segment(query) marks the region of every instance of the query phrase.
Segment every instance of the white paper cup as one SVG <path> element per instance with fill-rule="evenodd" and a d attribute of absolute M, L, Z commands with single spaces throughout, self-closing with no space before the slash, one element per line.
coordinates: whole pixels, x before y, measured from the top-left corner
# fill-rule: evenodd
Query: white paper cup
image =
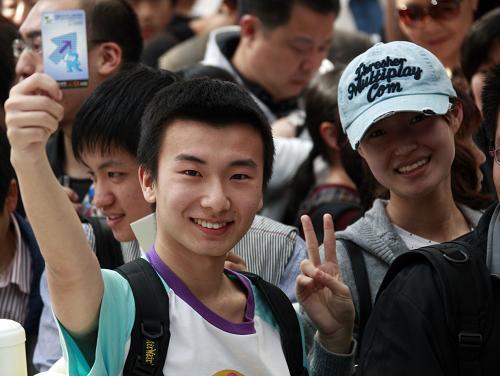
<path fill-rule="evenodd" d="M 27 376 L 25 345 L 26 338 L 24 329 L 18 322 L 6 319 L 0 319 L 0 375 L 11 376 Z"/>

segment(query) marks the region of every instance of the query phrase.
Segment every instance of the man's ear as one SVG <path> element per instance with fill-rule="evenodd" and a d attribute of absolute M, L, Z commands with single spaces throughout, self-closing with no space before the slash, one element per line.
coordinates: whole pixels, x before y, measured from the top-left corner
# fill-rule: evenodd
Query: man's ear
<path fill-rule="evenodd" d="M 102 77 L 107 77 L 117 72 L 120 68 L 123 62 L 123 52 L 121 48 L 117 43 L 113 42 L 104 42 L 99 45 L 95 48 L 97 55 L 97 71 Z"/>
<path fill-rule="evenodd" d="M 18 197 L 19 197 L 17 181 L 14 179 L 12 179 L 9 184 L 9 186 L 5 201 L 5 206 L 9 214 L 13 213 L 16 209 L 18 201 Z"/>
<path fill-rule="evenodd" d="M 143 193 L 144 198 L 148 203 L 153 204 L 156 202 L 156 194 L 154 184 L 154 180 L 151 175 L 149 171 L 145 169 L 145 167 L 141 165 L 138 170 L 139 179 Z"/>
<path fill-rule="evenodd" d="M 321 137 L 326 145 L 330 148 L 336 150 L 340 150 L 341 146 L 339 144 L 339 132 L 338 128 L 334 123 L 325 121 L 321 123 L 319 129 Z"/>
<path fill-rule="evenodd" d="M 258 30 L 261 25 L 260 21 L 255 16 L 249 15 L 244 15 L 240 21 L 240 35 L 242 40 L 253 41 Z"/>

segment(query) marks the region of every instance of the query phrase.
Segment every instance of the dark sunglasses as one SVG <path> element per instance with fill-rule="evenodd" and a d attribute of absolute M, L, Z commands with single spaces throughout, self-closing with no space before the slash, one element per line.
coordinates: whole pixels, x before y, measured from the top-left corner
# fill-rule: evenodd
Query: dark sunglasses
<path fill-rule="evenodd" d="M 461 0 L 431 0 L 431 4 L 427 6 L 423 6 L 411 3 L 402 5 L 398 10 L 399 20 L 405 25 L 409 27 L 413 27 L 427 16 L 428 16 L 435 20 L 448 20 L 456 17 L 459 13 Z"/>

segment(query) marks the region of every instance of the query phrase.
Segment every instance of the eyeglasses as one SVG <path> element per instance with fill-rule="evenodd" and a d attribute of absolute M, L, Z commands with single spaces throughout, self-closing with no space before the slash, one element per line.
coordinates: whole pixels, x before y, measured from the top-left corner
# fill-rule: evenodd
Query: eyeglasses
<path fill-rule="evenodd" d="M 500 164 L 500 146 L 499 148 L 491 149 L 489 152 L 491 157 L 493 157 L 495 161 L 499 166 Z"/>
<path fill-rule="evenodd" d="M 431 0 L 431 5 L 425 6 L 414 4 L 403 4 L 398 10 L 399 20 L 405 25 L 409 27 L 414 27 L 426 17 L 428 16 L 435 20 L 448 20 L 457 16 L 460 11 L 461 0 Z"/>
<path fill-rule="evenodd" d="M 41 35 L 34 35 L 36 36 L 29 37 L 25 40 L 18 38 L 14 39 L 12 43 L 12 49 L 15 59 L 19 59 L 21 55 L 25 50 L 30 53 L 34 55 L 38 55 L 42 54 L 43 50 Z M 102 39 L 92 39 L 88 41 L 89 48 L 97 44 L 106 42 L 108 40 Z"/>

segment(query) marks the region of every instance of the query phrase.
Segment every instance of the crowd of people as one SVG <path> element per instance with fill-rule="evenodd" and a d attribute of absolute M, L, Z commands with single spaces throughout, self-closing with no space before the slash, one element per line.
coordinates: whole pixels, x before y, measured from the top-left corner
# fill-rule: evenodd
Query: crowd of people
<path fill-rule="evenodd" d="M 0 0 L 0 317 L 21 322 L 26 332 L 27 374 L 59 372 L 70 375 L 400 375 L 494 375 L 499 373 L 500 321 L 500 244 L 498 222 L 500 181 L 500 6 L 489 0 L 229 0 L 217 1 L 215 13 L 194 14 L 195 0 Z M 41 23 L 43 13 L 77 9 L 86 12 L 89 85 L 65 90 L 44 69 Z M 451 266 L 440 268 L 441 261 L 427 263 L 420 257 L 430 250 Z M 465 283 L 450 283 L 455 272 Z"/>

